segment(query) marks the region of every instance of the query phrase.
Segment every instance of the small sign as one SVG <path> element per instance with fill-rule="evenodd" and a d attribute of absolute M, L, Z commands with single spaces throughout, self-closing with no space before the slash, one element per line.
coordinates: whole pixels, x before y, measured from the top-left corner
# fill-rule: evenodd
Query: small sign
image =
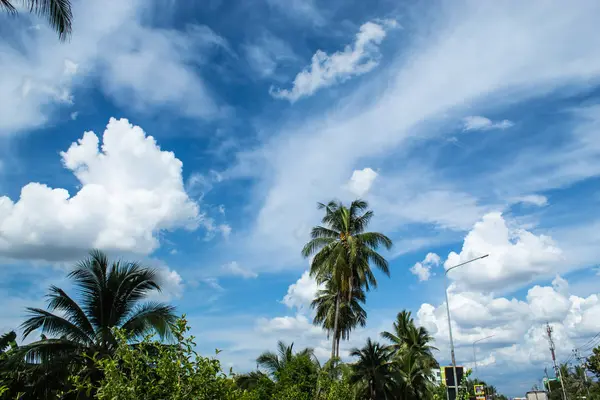
<path fill-rule="evenodd" d="M 474 385 L 474 393 L 478 400 L 479 400 L 479 397 L 481 397 L 485 399 L 485 392 L 484 385 Z"/>

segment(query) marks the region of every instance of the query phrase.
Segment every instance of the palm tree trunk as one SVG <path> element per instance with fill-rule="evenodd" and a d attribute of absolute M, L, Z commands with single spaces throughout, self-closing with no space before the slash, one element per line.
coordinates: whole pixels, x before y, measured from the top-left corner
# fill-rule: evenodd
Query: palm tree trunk
<path fill-rule="evenodd" d="M 339 311 L 340 293 L 336 294 L 335 307 L 334 328 L 333 332 L 332 349 L 331 358 L 334 360 L 334 359 L 336 355 L 336 341 L 339 334 L 338 330 L 339 322 Z M 335 362 L 333 361 L 332 363 L 334 366 Z"/>

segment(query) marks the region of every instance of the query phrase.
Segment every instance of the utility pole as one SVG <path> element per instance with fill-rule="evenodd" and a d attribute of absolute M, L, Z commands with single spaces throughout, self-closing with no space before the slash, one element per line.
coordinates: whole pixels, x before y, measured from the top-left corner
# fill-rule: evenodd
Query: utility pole
<path fill-rule="evenodd" d="M 567 400 L 567 397 L 561 372 L 559 367 L 557 366 L 555 354 L 555 346 L 552 337 L 553 328 L 552 328 L 547 321 L 546 329 L 550 346 L 550 349 L 556 376 L 560 380 L 562 391 L 563 396 L 563 400 Z"/>
<path fill-rule="evenodd" d="M 583 358 L 580 354 L 578 349 L 574 349 L 573 351 L 575 359 L 579 362 L 579 365 L 583 374 L 583 381 L 584 387 L 585 387 L 589 398 L 590 395 L 589 390 L 587 372 L 586 373 L 585 363 L 583 362 Z"/>

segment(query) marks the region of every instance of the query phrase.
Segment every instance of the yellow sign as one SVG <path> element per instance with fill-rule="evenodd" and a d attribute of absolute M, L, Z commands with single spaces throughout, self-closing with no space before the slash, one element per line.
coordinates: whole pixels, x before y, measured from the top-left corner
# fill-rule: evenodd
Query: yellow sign
<path fill-rule="evenodd" d="M 474 393 L 477 398 L 481 397 L 485 398 L 485 392 L 484 385 L 474 385 Z"/>

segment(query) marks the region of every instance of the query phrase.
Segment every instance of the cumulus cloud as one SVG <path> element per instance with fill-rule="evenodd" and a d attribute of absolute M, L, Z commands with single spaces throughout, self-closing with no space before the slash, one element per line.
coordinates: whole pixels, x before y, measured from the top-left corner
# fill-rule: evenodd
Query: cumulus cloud
<path fill-rule="evenodd" d="M 314 278 L 310 277 L 309 271 L 305 271 L 299 279 L 293 284 L 289 286 L 287 293 L 283 298 L 282 303 L 291 308 L 295 308 L 299 310 L 306 310 L 309 308 L 312 301 L 315 297 L 317 292 L 321 287 L 317 283 Z"/>
<path fill-rule="evenodd" d="M 347 188 L 354 194 L 359 197 L 365 196 L 369 191 L 375 179 L 379 175 L 375 171 L 368 167 L 361 170 L 354 170 L 350 179 L 347 184 Z"/>
<path fill-rule="evenodd" d="M 182 296 L 184 288 L 183 280 L 181 276 L 178 272 L 167 267 L 168 266 L 160 265 L 156 270 L 158 277 L 159 284 L 161 288 L 161 292 L 153 292 L 149 295 L 152 300 L 165 301 L 169 301 L 175 298 L 179 298 Z"/>
<path fill-rule="evenodd" d="M 423 261 L 416 263 L 410 270 L 413 274 L 417 276 L 420 282 L 426 281 L 430 279 L 431 273 L 431 268 L 435 267 L 440 265 L 441 261 L 440 257 L 434 253 L 428 253 Z"/>
<path fill-rule="evenodd" d="M 88 131 L 66 151 L 60 153 L 64 167 L 73 173 L 81 187 L 72 196 L 67 189 L 49 187 L 41 183 L 33 182 L 23 187 L 19 199 L 14 201 L 5 196 L 0 197 L 0 254 L 10 257 L 55 260 L 65 260 L 81 254 L 91 248 L 149 254 L 159 246 L 158 233 L 163 230 L 170 230 L 179 228 L 196 229 L 200 219 L 198 205 L 188 197 L 184 189 L 182 178 L 182 162 L 171 152 L 161 150 L 152 136 L 147 136 L 140 127 L 132 125 L 125 119 L 118 120 L 111 118 L 101 139 L 94 132 Z"/>
<path fill-rule="evenodd" d="M 557 246 L 551 237 L 544 235 L 536 235 L 529 231 L 516 227 L 509 227 L 501 213 L 493 212 L 485 215 L 465 237 L 461 253 L 450 252 L 444 265 L 446 269 L 453 266 L 485 254 L 490 254 L 487 258 L 468 264 L 449 272 L 449 277 L 462 286 L 495 289 L 505 288 L 518 283 L 528 282 L 535 277 L 552 273 L 560 262 L 564 259 L 562 250 Z"/>
<path fill-rule="evenodd" d="M 353 77 L 367 73 L 379 64 L 379 51 L 378 46 L 386 36 L 387 30 L 396 26 L 396 22 L 392 20 L 380 22 L 368 22 L 362 25 L 355 38 L 354 44 L 346 46 L 344 50 L 329 55 L 320 49 L 313 55 L 311 65 L 307 67 L 294 78 L 292 89 L 271 89 L 270 93 L 277 98 L 286 99 L 293 103 L 302 97 L 312 95 L 318 90 L 347 80 Z"/>
<path fill-rule="evenodd" d="M 468 116 L 463 119 L 464 126 L 463 127 L 464 131 L 483 131 L 497 129 L 507 129 L 513 126 L 515 124 L 507 119 L 497 122 L 493 122 L 489 119 L 485 117 L 481 116 Z"/>
<path fill-rule="evenodd" d="M 245 278 L 255 278 L 259 276 L 256 272 L 246 269 L 239 265 L 239 263 L 235 261 L 231 262 L 223 265 L 222 264 L 221 269 L 224 273 L 235 276 L 239 276 Z"/>
<path fill-rule="evenodd" d="M 567 281 L 558 275 L 553 281 L 551 286 L 532 286 L 523 301 L 515 298 L 499 297 L 477 291 L 457 291 L 456 287 L 451 290 L 449 298 L 452 322 L 453 337 L 458 350 L 458 363 L 472 360 L 471 346 L 474 341 L 493 335 L 479 346 L 483 354 L 478 359 L 492 358 L 498 367 L 509 365 L 518 370 L 523 370 L 533 365 L 539 365 L 550 360 L 544 325 L 548 320 L 555 330 L 559 360 L 564 361 L 574 347 L 581 344 L 600 331 L 600 322 L 593 314 L 600 311 L 600 298 L 598 294 L 582 297 L 570 294 Z M 445 304 L 435 306 L 426 303 L 421 306 L 417 314 L 419 323 L 426 327 L 434 336 L 443 354 L 447 354 L 448 344 L 448 329 Z"/>

